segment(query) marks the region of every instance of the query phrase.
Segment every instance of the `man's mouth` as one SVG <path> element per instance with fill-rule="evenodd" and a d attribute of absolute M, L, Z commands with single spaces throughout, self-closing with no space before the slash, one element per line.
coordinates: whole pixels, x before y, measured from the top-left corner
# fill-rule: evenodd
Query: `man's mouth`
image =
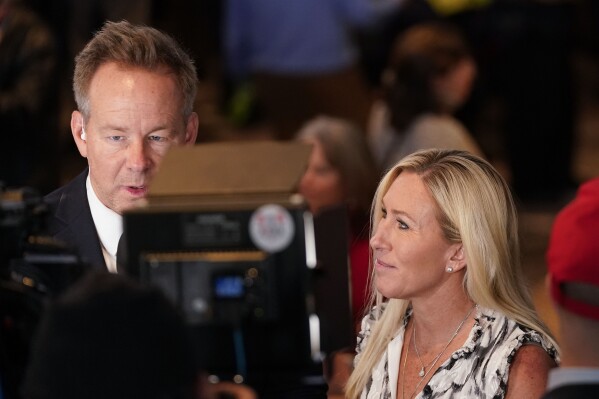
<path fill-rule="evenodd" d="M 147 193 L 147 186 L 143 185 L 139 185 L 141 186 L 125 186 L 125 190 L 130 194 L 136 197 L 142 197 L 146 195 Z"/>

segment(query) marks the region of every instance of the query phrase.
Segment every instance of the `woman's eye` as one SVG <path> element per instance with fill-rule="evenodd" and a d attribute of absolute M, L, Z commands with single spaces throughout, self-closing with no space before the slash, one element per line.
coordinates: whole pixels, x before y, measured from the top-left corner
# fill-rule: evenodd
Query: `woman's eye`
<path fill-rule="evenodd" d="M 408 229 L 409 227 L 406 223 L 401 220 L 397 220 L 398 224 L 400 229 Z"/>
<path fill-rule="evenodd" d="M 387 213 L 386 209 L 382 209 L 382 218 L 385 219 L 387 215 Z"/>

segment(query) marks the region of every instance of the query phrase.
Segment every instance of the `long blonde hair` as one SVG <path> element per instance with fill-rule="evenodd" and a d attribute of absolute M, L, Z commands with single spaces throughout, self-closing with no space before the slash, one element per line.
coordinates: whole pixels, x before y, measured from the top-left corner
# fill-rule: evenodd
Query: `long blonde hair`
<path fill-rule="evenodd" d="M 468 256 L 468 263 L 463 282 L 467 295 L 481 306 L 497 310 L 524 326 L 540 332 L 557 348 L 557 344 L 549 330 L 537 314 L 520 266 L 520 256 L 517 212 L 507 184 L 495 169 L 486 161 L 467 152 L 447 150 L 423 150 L 407 156 L 387 172 L 379 184 L 374 199 L 371 214 L 371 232 L 375 232 L 382 215 L 382 198 L 400 173 L 407 171 L 418 173 L 438 208 L 437 216 L 445 238 L 452 242 L 462 242 Z M 371 372 L 381 357 L 402 323 L 409 301 L 389 298 L 385 311 L 376 315 L 377 321 L 363 351 L 359 356 L 354 370 L 348 382 L 346 398 L 358 398 L 371 377 Z M 384 299 L 374 286 L 373 271 L 371 271 L 371 301 L 379 310 Z"/>

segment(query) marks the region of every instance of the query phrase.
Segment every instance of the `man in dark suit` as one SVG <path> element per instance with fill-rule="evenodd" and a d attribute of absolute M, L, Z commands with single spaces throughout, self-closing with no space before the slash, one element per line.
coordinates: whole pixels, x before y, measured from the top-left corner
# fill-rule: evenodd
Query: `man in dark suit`
<path fill-rule="evenodd" d="M 49 230 L 53 237 L 63 243 L 67 244 L 77 251 L 78 255 L 94 268 L 105 268 L 105 263 L 100 242 L 95 228 L 87 198 L 85 182 L 88 174 L 87 169 L 67 185 L 46 196 L 44 200 L 49 204 L 52 210 L 52 215 L 49 221 Z"/>
<path fill-rule="evenodd" d="M 575 199 L 558 214 L 553 226 L 547 254 L 550 293 L 558 316 L 561 353 L 561 367 L 551 370 L 549 376 L 547 392 L 543 399 L 580 398 L 599 398 L 599 246 L 597 240 L 599 236 L 599 178 L 595 178 L 581 186 Z"/>
<path fill-rule="evenodd" d="M 75 59 L 73 87 L 78 109 L 71 114 L 71 131 L 80 154 L 88 160 L 88 168 L 71 182 L 45 197 L 51 212 L 47 227 L 49 234 L 73 248 L 84 262 L 116 273 L 116 253 L 122 230 L 122 213 L 142 203 L 147 193 L 148 186 L 163 157 L 172 145 L 191 145 L 195 143 L 198 127 L 198 116 L 193 110 L 196 91 L 197 77 L 192 60 L 171 37 L 153 28 L 123 22 L 107 22 Z"/>

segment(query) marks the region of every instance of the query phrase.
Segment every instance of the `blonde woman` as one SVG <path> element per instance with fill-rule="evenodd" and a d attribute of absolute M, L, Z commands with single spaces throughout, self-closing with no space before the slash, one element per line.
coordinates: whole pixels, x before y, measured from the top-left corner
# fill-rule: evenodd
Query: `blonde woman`
<path fill-rule="evenodd" d="M 380 183 L 374 198 L 372 216 L 373 232 L 370 240 L 373 256 L 371 299 L 375 306 L 363 320 L 358 342 L 355 366 L 346 389 L 347 398 L 537 398 L 544 392 L 548 371 L 559 361 L 554 339 L 536 314 L 520 268 L 516 210 L 506 183 L 487 161 L 463 151 L 424 150 L 405 157 L 387 173 Z"/>

